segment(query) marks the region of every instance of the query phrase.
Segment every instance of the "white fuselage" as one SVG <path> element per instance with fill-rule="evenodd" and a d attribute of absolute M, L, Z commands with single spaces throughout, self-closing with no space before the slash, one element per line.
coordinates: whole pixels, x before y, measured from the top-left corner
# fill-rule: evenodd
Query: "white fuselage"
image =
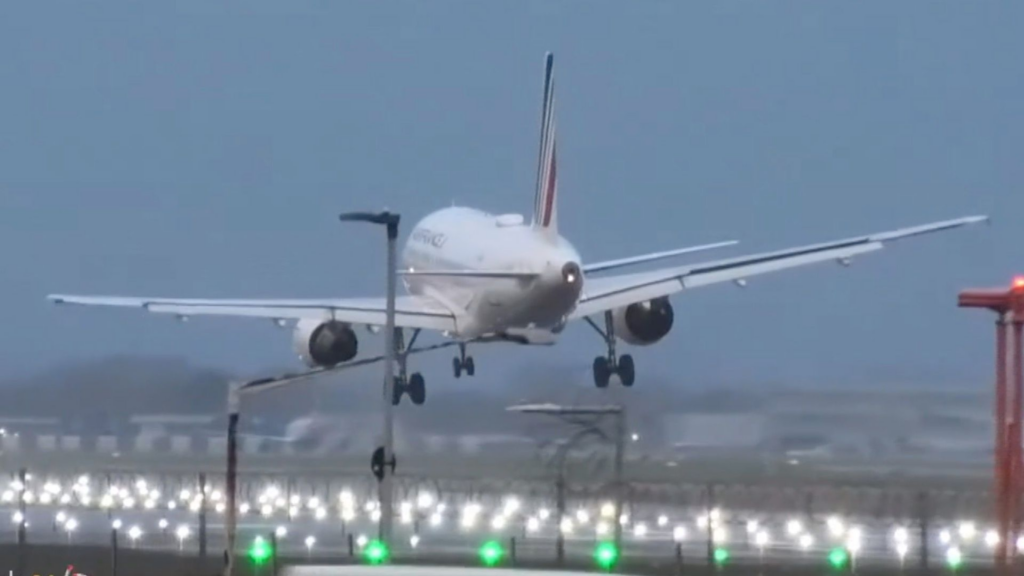
<path fill-rule="evenodd" d="M 532 226 L 519 215 L 494 215 L 470 208 L 452 207 L 433 212 L 418 222 L 412 231 L 402 253 L 402 269 L 415 272 L 444 271 L 515 272 L 539 274 L 531 278 L 505 278 L 462 276 L 403 276 L 408 293 L 433 298 L 460 315 L 458 337 L 465 338 L 507 334 L 521 330 L 537 330 L 552 333 L 560 331 L 579 300 L 583 285 L 579 254 L 571 244 L 560 236 Z"/>

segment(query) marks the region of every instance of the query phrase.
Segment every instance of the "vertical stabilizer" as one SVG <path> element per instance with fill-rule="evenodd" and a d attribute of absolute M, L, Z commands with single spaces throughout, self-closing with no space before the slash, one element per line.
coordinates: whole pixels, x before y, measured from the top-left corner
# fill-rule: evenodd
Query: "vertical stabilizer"
<path fill-rule="evenodd" d="M 557 235 L 557 220 L 556 213 L 557 199 L 556 156 L 554 102 L 553 54 L 548 52 L 545 58 L 545 77 L 541 123 L 540 148 L 533 220 L 532 225 L 553 235 Z"/>

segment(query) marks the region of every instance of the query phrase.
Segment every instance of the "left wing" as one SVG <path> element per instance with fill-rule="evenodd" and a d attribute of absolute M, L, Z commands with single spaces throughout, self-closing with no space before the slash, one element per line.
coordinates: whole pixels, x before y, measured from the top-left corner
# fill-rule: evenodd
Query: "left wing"
<path fill-rule="evenodd" d="M 826 261 L 844 262 L 854 256 L 880 250 L 890 241 L 988 221 L 988 216 L 972 216 L 835 241 L 710 262 L 639 273 L 587 279 L 579 305 L 569 319 L 576 319 L 640 302 L 673 294 L 687 289 L 729 281 L 740 281 L 753 276 Z"/>
<path fill-rule="evenodd" d="M 72 304 L 92 306 L 113 306 L 139 308 L 148 312 L 173 314 L 183 318 L 195 315 L 210 315 L 267 318 L 277 320 L 319 319 L 326 320 L 332 319 L 355 324 L 381 326 L 386 325 L 386 298 L 369 298 L 327 299 L 186 299 L 110 296 L 87 296 L 54 294 L 47 298 L 58 304 Z M 457 332 L 457 317 L 452 311 L 430 299 L 417 296 L 398 296 L 395 301 L 395 323 L 397 327 L 425 329 Z"/>

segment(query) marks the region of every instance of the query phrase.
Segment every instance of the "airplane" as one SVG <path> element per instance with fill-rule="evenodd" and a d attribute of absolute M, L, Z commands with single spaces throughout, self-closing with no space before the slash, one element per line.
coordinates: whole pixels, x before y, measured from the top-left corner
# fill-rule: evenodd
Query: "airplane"
<path fill-rule="evenodd" d="M 397 373 L 392 401 L 396 405 L 405 393 L 416 406 L 425 403 L 425 380 L 419 372 L 407 376 L 407 358 L 422 330 L 440 333 L 447 344 L 460 347 L 452 362 L 454 377 L 475 375 L 475 363 L 466 345 L 485 342 L 510 342 L 527 345 L 553 345 L 567 324 L 583 319 L 604 339 L 606 353 L 593 359 L 593 382 L 599 388 L 606 388 L 614 375 L 624 387 L 634 386 L 636 371 L 631 354 L 617 354 L 616 341 L 637 346 L 653 345 L 663 339 L 673 327 L 674 311 L 668 297 L 699 287 L 729 282 L 742 286 L 753 276 L 823 262 L 836 262 L 847 267 L 853 257 L 873 252 L 896 240 L 988 221 L 988 216 L 970 216 L 844 239 L 693 264 L 668 266 L 650 271 L 604 275 L 609 271 L 736 244 L 732 240 L 609 260 L 585 263 L 574 246 L 558 232 L 555 102 L 552 53 L 545 55 L 539 155 L 532 216 L 528 222 L 523 214 L 494 214 L 468 207 L 452 206 L 427 214 L 413 228 L 403 248 L 398 271 L 407 294 L 395 298 Z M 386 325 L 386 298 L 252 299 L 207 299 L 49 294 L 48 299 L 61 304 L 134 307 L 155 313 L 168 313 L 183 319 L 202 314 L 270 319 L 282 327 L 294 322 L 292 343 L 302 362 L 313 372 L 378 361 L 381 357 L 355 362 L 359 346 L 355 327 L 364 327 L 373 334 Z"/>

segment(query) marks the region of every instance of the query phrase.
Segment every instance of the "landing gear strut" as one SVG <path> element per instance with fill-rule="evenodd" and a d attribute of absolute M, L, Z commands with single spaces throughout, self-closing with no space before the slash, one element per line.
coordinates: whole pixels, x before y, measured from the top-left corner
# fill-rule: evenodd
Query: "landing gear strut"
<path fill-rule="evenodd" d="M 421 331 L 420 329 L 414 329 L 408 345 L 404 341 L 404 331 L 400 328 L 396 328 L 395 336 L 396 356 L 398 363 L 398 374 L 395 378 L 392 397 L 392 405 L 398 405 L 403 395 L 407 394 L 414 405 L 422 405 L 426 400 L 425 379 L 421 373 L 417 372 L 407 377 L 407 370 L 408 350 L 411 349 Z"/>
<path fill-rule="evenodd" d="M 607 356 L 599 356 L 594 359 L 593 366 L 594 383 L 599 388 L 607 388 L 612 375 L 618 375 L 623 386 L 628 387 L 633 386 L 635 379 L 635 367 L 633 359 L 628 353 L 617 357 L 615 348 L 616 342 L 612 312 L 608 311 L 604 313 L 605 326 L 603 330 L 592 320 L 588 317 L 584 319 L 605 339 L 608 350 Z"/>
<path fill-rule="evenodd" d="M 453 358 L 453 371 L 456 378 L 460 377 L 463 371 L 469 376 L 473 376 L 475 372 L 475 364 L 472 356 L 466 356 L 466 343 L 459 343 L 460 356 Z"/>

